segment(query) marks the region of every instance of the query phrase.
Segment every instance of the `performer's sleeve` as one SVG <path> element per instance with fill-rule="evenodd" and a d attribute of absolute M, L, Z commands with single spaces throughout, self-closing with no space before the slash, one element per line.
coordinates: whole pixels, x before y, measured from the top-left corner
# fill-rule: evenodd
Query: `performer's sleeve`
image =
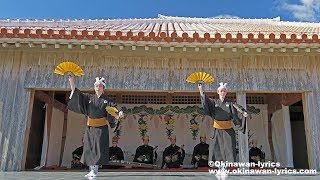
<path fill-rule="evenodd" d="M 191 163 L 193 166 L 196 162 L 195 157 L 197 154 L 197 146 L 195 146 L 193 151 Z"/>
<path fill-rule="evenodd" d="M 120 160 L 124 160 L 124 154 L 121 148 L 119 148 L 120 152 L 119 150 L 119 158 Z"/>
<path fill-rule="evenodd" d="M 111 128 L 115 128 L 117 124 L 118 120 L 114 117 L 108 114 L 107 117 L 107 119 Z"/>
<path fill-rule="evenodd" d="M 79 89 L 75 88 L 74 92 L 71 94 L 70 99 L 68 103 L 68 109 L 77 113 L 84 114 L 84 115 L 88 115 L 88 109 L 89 95 L 87 94 L 82 93 Z"/>
<path fill-rule="evenodd" d="M 133 162 L 138 162 L 137 159 L 140 155 L 139 146 L 136 150 L 135 155 Z"/>
<path fill-rule="evenodd" d="M 154 164 L 157 160 L 157 156 L 158 157 L 157 151 L 154 151 L 154 155 L 153 162 Z"/>
<path fill-rule="evenodd" d="M 154 151 L 154 155 L 153 162 L 154 164 L 157 160 L 157 156 L 158 157 L 157 151 Z"/>
<path fill-rule="evenodd" d="M 75 156 L 76 152 L 74 151 L 76 151 L 75 149 L 72 153 L 73 160 L 74 158 L 75 160 Z"/>
<path fill-rule="evenodd" d="M 215 104 L 214 100 L 210 99 L 206 94 L 202 94 L 204 95 L 201 95 L 201 103 L 204 109 L 205 114 L 211 117 L 214 117 L 214 110 Z"/>
<path fill-rule="evenodd" d="M 149 161 L 151 163 L 153 163 L 153 156 L 154 158 L 153 154 L 154 154 L 153 150 L 154 152 L 153 147 L 150 148 L 151 152 L 149 151 L 150 158 Z"/>
<path fill-rule="evenodd" d="M 236 130 L 239 130 L 243 132 L 244 134 L 246 130 L 246 118 L 241 115 L 243 114 L 238 113 L 238 111 L 233 105 L 233 104 L 232 102 L 230 107 L 231 109 L 232 117 L 235 127 Z"/>
<path fill-rule="evenodd" d="M 115 128 L 117 126 L 118 120 L 114 117 L 109 114 L 108 113 L 107 118 L 109 122 L 109 124 L 111 128 Z M 115 107 L 119 110 L 117 111 L 121 111 L 122 109 L 122 108 L 112 101 L 111 98 L 107 98 L 108 104 L 107 102 L 107 106 L 110 106 Z"/>
<path fill-rule="evenodd" d="M 180 165 L 183 165 L 183 163 L 185 156 L 185 151 L 186 150 L 182 149 L 181 157 L 180 161 Z"/>
<path fill-rule="evenodd" d="M 250 149 L 249 152 L 249 159 L 252 159 L 253 154 L 252 156 L 253 152 L 252 154 L 252 149 Z"/>
<path fill-rule="evenodd" d="M 113 102 L 111 98 L 109 97 L 107 97 L 108 104 L 106 105 L 114 107 L 118 109 L 118 111 L 121 111 L 122 109 L 122 107 L 117 104 L 118 103 Z"/>
<path fill-rule="evenodd" d="M 263 159 L 263 157 L 264 159 L 263 154 L 261 149 L 258 149 L 260 158 Z"/>
<path fill-rule="evenodd" d="M 165 156 L 167 156 L 167 152 L 168 154 L 167 149 L 165 149 L 163 153 L 162 163 L 161 168 L 163 168 L 166 163 L 165 160 Z"/>
<path fill-rule="evenodd" d="M 111 160 L 111 158 L 113 155 L 114 154 L 111 147 L 109 147 L 109 160 Z"/>

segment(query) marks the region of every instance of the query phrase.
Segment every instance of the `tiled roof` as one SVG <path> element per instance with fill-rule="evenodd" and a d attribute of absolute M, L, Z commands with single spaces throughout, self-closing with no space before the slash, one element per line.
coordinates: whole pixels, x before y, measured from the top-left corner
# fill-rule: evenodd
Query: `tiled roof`
<path fill-rule="evenodd" d="M 281 21 L 279 17 L 271 19 L 251 19 L 229 18 L 201 18 L 175 17 L 159 15 L 159 18 L 133 19 L 97 19 L 93 20 L 89 19 L 75 19 L 71 20 L 67 19 L 59 20 L 55 19 L 51 20 L 43 19 L 0 19 L 0 38 L 20 38 L 43 39 L 51 39 L 106 40 L 141 41 L 149 41 L 186 42 L 208 42 L 213 43 L 217 42 L 226 43 L 277 43 L 320 43 L 320 23 L 298 22 L 293 22 Z"/>

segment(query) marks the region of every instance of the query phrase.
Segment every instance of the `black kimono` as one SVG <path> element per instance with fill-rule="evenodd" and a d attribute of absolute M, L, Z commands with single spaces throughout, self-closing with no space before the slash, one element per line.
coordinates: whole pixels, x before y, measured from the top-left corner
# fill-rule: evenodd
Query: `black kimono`
<path fill-rule="evenodd" d="M 87 126 L 85 132 L 83 139 L 84 143 L 83 144 L 83 153 L 81 158 L 81 162 L 86 165 L 90 166 L 91 165 L 104 165 L 108 164 L 109 156 L 109 136 L 108 125 L 109 124 L 113 129 L 116 125 L 116 120 L 113 116 L 109 115 L 106 110 L 106 106 L 116 106 L 104 93 L 98 98 L 96 94 L 92 94 L 84 93 L 80 92 L 80 90 L 76 88 L 70 98 L 71 98 L 68 104 L 68 109 L 77 113 L 83 114 L 89 118 L 93 119 L 106 118 L 108 122 L 107 125 L 99 126 L 100 127 Z"/>
<path fill-rule="evenodd" d="M 196 165 L 198 166 L 196 167 L 208 167 L 209 148 L 209 144 L 205 143 L 199 143 L 194 147 L 192 159 L 191 164 Z"/>
<path fill-rule="evenodd" d="M 139 146 L 136 150 L 135 156 L 133 161 L 136 162 L 149 164 L 153 164 L 154 157 L 153 159 L 154 148 L 152 146 L 146 145 L 143 145 Z"/>
<path fill-rule="evenodd" d="M 185 151 L 178 146 L 174 145 L 175 146 L 171 145 L 167 147 L 166 147 L 163 153 L 163 160 L 161 168 L 163 168 L 165 164 L 167 167 L 168 168 L 180 168 L 180 167 L 183 163 L 183 162 L 185 155 Z M 181 149 L 182 153 L 178 151 Z"/>
<path fill-rule="evenodd" d="M 83 153 L 83 146 L 78 147 L 76 150 L 75 149 L 72 153 L 72 156 L 74 160 L 80 160 Z"/>
<path fill-rule="evenodd" d="M 245 127 L 242 125 L 246 123 L 239 117 L 238 112 L 234 107 L 233 104 L 234 103 L 227 99 L 225 99 L 222 103 L 220 99 L 215 100 L 210 98 L 205 94 L 201 97 L 201 101 L 206 115 L 207 115 L 213 118 L 213 121 L 216 121 L 217 124 L 232 121 L 233 124 L 232 127 L 226 128 L 217 128 L 213 126 L 209 140 L 209 161 L 223 161 L 234 162 L 236 159 L 236 139 L 235 132 L 234 128 L 238 128 L 240 130 Z"/>
<path fill-rule="evenodd" d="M 124 160 L 124 154 L 121 148 L 117 146 L 115 147 L 113 147 L 113 146 L 109 148 L 109 160 L 112 161 L 117 161 Z"/>
<path fill-rule="evenodd" d="M 78 147 L 76 150 L 75 149 L 72 153 L 72 156 L 73 158 L 71 162 L 71 168 L 74 169 L 82 169 L 86 167 L 85 165 L 84 165 L 80 162 L 83 151 L 83 146 Z"/>
<path fill-rule="evenodd" d="M 249 162 L 259 163 L 258 162 L 258 161 L 262 161 L 263 155 L 262 150 L 257 147 L 252 147 L 249 151 Z"/>

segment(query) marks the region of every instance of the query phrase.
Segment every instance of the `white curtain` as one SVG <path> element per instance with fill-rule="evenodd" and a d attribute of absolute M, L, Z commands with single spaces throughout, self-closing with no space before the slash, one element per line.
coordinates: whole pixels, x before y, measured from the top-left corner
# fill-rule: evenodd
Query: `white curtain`
<path fill-rule="evenodd" d="M 54 108 L 53 109 L 51 122 L 50 133 L 48 151 L 47 163 L 46 165 L 47 167 L 52 166 L 60 166 L 59 161 L 60 163 L 60 156 L 61 152 L 63 127 L 64 119 L 64 112 L 61 111 L 61 110 Z"/>
<path fill-rule="evenodd" d="M 47 129 L 48 125 L 47 116 L 46 116 L 44 128 L 44 134 L 42 148 L 41 158 L 40 165 L 38 166 L 33 169 L 38 170 L 45 166 L 59 166 L 61 146 L 62 135 L 64 118 L 64 113 L 58 109 L 54 108 L 53 109 L 52 115 L 51 119 L 50 136 L 49 145 L 48 142 L 48 133 Z"/>
<path fill-rule="evenodd" d="M 61 166 L 67 167 L 71 167 L 72 156 L 72 152 L 77 148 L 81 146 L 82 146 L 82 139 L 86 125 L 86 120 L 85 116 L 71 111 L 68 111 L 68 115 L 66 139 L 65 144 Z"/>
<path fill-rule="evenodd" d="M 248 129 L 249 133 L 248 135 L 250 139 L 249 140 L 249 144 L 252 139 L 256 139 L 258 142 L 257 147 L 262 149 L 261 150 L 266 153 L 265 154 L 265 160 L 267 161 L 272 160 L 269 142 L 268 139 L 268 114 L 267 105 L 256 104 L 254 105 L 250 105 L 248 106 L 253 106 L 261 111 L 257 114 L 252 114 L 252 118 L 248 120 Z"/>
<path fill-rule="evenodd" d="M 48 136 L 47 132 L 48 134 L 47 129 L 47 114 L 45 117 L 44 131 L 43 140 L 42 148 L 41 157 L 40 165 L 34 168 L 35 170 L 39 170 L 43 167 L 45 166 L 46 162 L 47 151 L 48 145 Z M 46 106 L 47 108 L 47 103 Z"/>
<path fill-rule="evenodd" d="M 282 167 L 293 167 L 293 160 L 292 143 L 291 126 L 290 122 L 290 118 L 289 107 L 287 106 L 282 106 L 282 109 L 277 111 L 273 114 L 271 119 L 272 125 L 272 140 L 274 148 L 275 156 L 275 162 L 279 162 Z"/>

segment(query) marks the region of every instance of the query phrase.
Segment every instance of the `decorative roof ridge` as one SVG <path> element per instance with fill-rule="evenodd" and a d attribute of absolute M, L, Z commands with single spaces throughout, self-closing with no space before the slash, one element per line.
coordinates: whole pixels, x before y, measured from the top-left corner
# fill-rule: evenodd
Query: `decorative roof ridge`
<path fill-rule="evenodd" d="M 106 19 L 6 19 L 0 18 L 0 27 L 19 27 L 23 26 L 32 27 L 41 27 L 68 26 L 85 26 L 100 25 L 104 25 L 107 23 L 117 24 L 132 23 L 150 23 L 157 22 L 161 23 L 162 21 L 161 19 L 159 22 L 159 18 L 126 18 L 120 19 L 122 18 Z"/>
<path fill-rule="evenodd" d="M 280 21 L 280 16 L 278 16 L 274 18 L 249 18 L 231 17 L 192 17 L 174 16 L 168 16 L 160 14 L 158 14 L 158 18 L 160 19 L 164 19 L 181 20 L 185 19 L 194 20 L 241 20 L 245 21 L 250 20 L 250 21 L 255 20 L 272 21 L 270 22 Z"/>
<path fill-rule="evenodd" d="M 207 18 L 199 17 L 189 17 L 167 16 L 159 14 L 157 18 L 126 18 L 104 19 L 8 19 L 0 18 L 1 27 L 55 27 L 68 26 L 66 27 L 74 26 L 85 27 L 83 26 L 101 25 L 105 25 L 106 23 L 115 24 L 149 23 L 208 23 L 231 24 L 265 24 L 279 26 L 285 26 L 308 27 L 316 28 L 320 27 L 320 22 L 303 22 L 285 21 L 281 21 L 279 17 L 268 19 L 260 19 L 242 18 L 228 17 L 224 18 L 218 17 Z"/>
<path fill-rule="evenodd" d="M 19 23 L 24 22 L 32 23 L 33 22 L 98 22 L 115 21 L 120 21 L 137 20 L 158 20 L 158 18 L 110 18 L 102 19 L 104 18 L 96 19 L 59 19 L 49 19 L 51 18 L 45 19 L 39 19 L 17 18 L 12 19 L 8 18 L 0 18 L 0 23 L 19 22 Z"/>
<path fill-rule="evenodd" d="M 280 25 L 287 26 L 291 26 L 312 27 L 320 27 L 320 22 L 309 22 L 289 21 L 281 21 L 280 15 L 274 18 L 249 18 L 229 17 L 224 17 L 226 18 L 220 17 L 210 17 L 212 18 L 204 17 L 189 17 L 171 16 L 167 16 L 159 14 L 158 13 L 158 18 L 164 20 L 179 21 L 190 22 L 207 23 L 211 23 L 216 22 L 214 23 L 233 24 L 264 24 L 275 25 L 282 26 Z"/>

